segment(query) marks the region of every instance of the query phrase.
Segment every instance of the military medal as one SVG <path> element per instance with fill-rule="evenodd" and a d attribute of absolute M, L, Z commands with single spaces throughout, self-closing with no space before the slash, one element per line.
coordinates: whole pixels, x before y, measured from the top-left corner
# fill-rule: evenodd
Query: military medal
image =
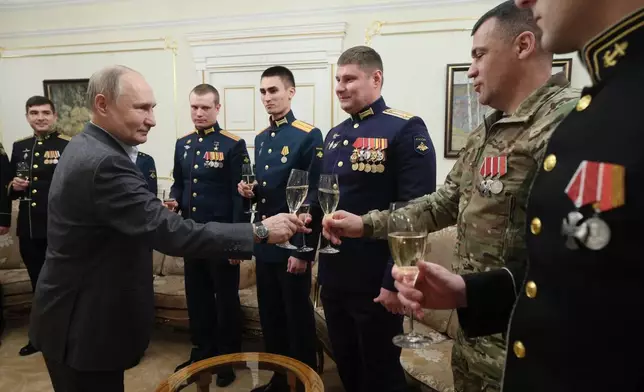
<path fill-rule="evenodd" d="M 565 190 L 567 195 L 578 209 L 586 205 L 591 205 L 596 213 L 580 225 L 573 236 L 591 250 L 601 250 L 609 244 L 611 236 L 611 230 L 608 224 L 599 217 L 599 213 L 623 206 L 625 201 L 625 168 L 620 165 L 600 162 L 582 161 L 576 171 Z"/>
<path fill-rule="evenodd" d="M 574 238 L 579 238 L 578 232 L 580 231 L 579 222 L 584 218 L 582 214 L 578 211 L 572 211 L 564 218 L 562 226 L 562 234 L 567 236 L 566 245 L 569 249 L 574 250 L 578 249 L 578 246 Z"/>
<path fill-rule="evenodd" d="M 289 153 L 289 147 L 284 145 L 281 151 L 282 159 L 281 157 L 281 161 L 284 165 L 287 161 L 287 156 Z"/>
<path fill-rule="evenodd" d="M 213 144 L 214 151 L 218 151 L 219 149 L 219 142 L 217 141 L 216 140 Z"/>
<path fill-rule="evenodd" d="M 507 156 L 503 155 L 504 156 L 490 157 L 485 157 L 482 165 L 480 169 L 480 173 L 483 178 L 479 187 L 481 194 L 489 198 L 492 194 L 497 195 L 503 191 L 504 185 L 499 178 L 504 176 L 507 172 Z"/>
<path fill-rule="evenodd" d="M 56 164 L 60 161 L 58 159 L 60 156 L 60 152 L 58 151 L 53 151 L 54 155 L 53 163 Z"/>
<path fill-rule="evenodd" d="M 352 158 L 354 154 L 356 162 L 352 163 L 352 170 L 356 171 L 364 171 L 365 167 L 364 161 L 364 157 L 365 151 L 364 152 L 365 142 L 365 138 L 360 137 L 355 140 L 353 144 L 354 150 Z"/>
<path fill-rule="evenodd" d="M 22 152 L 24 153 L 23 158 L 25 160 L 27 160 L 28 156 L 28 154 L 30 151 L 30 149 L 26 149 Z"/>

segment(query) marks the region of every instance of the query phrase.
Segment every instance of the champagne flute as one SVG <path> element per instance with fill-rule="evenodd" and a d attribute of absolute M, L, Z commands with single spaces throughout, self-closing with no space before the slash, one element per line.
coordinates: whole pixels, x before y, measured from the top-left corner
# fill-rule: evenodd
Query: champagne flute
<path fill-rule="evenodd" d="M 391 204 L 389 209 L 388 230 L 388 240 L 391 253 L 395 264 L 403 274 L 404 278 L 404 284 L 414 286 L 418 273 L 417 262 L 423 259 L 427 242 L 427 229 L 425 224 L 417 217 L 405 214 L 404 207 L 410 204 L 407 202 L 396 202 Z M 414 332 L 414 313 L 410 311 L 410 333 L 395 336 L 392 341 L 397 346 L 403 348 L 421 348 L 432 342 L 431 338 L 418 334 Z"/>
<path fill-rule="evenodd" d="M 22 161 L 17 164 L 16 169 L 16 176 L 24 180 L 29 180 L 30 172 L 30 166 L 27 162 L 23 161 Z M 26 201 L 31 200 L 29 197 L 25 196 L 21 196 L 20 200 L 24 200 Z M 27 192 L 29 191 L 24 191 Z"/>
<path fill-rule="evenodd" d="M 305 233 L 302 233 L 302 243 L 303 241 L 302 247 L 297 250 L 300 252 L 310 252 L 314 250 L 314 249 L 308 246 L 307 247 Z M 303 214 L 309 214 L 310 210 L 310 205 L 307 203 L 301 205 L 297 213 L 298 217 L 299 216 Z"/>
<path fill-rule="evenodd" d="M 318 197 L 320 206 L 326 216 L 334 213 L 338 205 L 340 196 L 340 192 L 338 182 L 338 178 L 337 174 L 321 174 L 318 191 Z M 339 250 L 331 246 L 331 242 L 327 240 L 327 246 L 320 250 L 319 253 L 330 254 L 339 253 Z"/>
<path fill-rule="evenodd" d="M 242 178 L 244 182 L 252 187 L 255 180 L 255 174 L 254 170 L 253 165 L 249 163 L 242 164 Z M 249 205 L 250 203 L 249 209 L 244 213 L 249 214 L 257 213 L 252 204 L 252 200 L 249 199 Z"/>
<path fill-rule="evenodd" d="M 292 169 L 287 183 L 286 192 L 287 205 L 291 214 L 296 214 L 306 198 L 308 193 L 308 179 L 309 175 L 308 171 L 305 171 L 297 169 Z M 299 249 L 288 241 L 288 240 L 284 243 L 276 245 L 280 247 L 294 250 Z"/>

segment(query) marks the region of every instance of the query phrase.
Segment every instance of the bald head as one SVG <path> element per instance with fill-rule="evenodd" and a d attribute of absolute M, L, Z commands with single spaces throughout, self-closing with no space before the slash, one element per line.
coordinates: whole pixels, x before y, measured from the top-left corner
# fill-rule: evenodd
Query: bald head
<path fill-rule="evenodd" d="M 152 89 L 141 74 L 130 68 L 120 65 L 114 65 L 102 69 L 92 75 L 89 82 L 87 94 L 88 102 L 92 113 L 91 118 L 93 123 L 104 129 L 123 142 L 129 145 L 137 145 L 147 141 L 147 135 L 151 128 L 155 126 L 154 109 L 156 103 Z"/>

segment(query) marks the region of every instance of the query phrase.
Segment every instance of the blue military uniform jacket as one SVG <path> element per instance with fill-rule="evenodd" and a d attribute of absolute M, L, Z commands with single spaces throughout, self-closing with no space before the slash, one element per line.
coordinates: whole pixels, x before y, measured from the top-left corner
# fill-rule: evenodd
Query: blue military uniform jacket
<path fill-rule="evenodd" d="M 9 189 L 10 195 L 15 199 L 23 196 L 32 200 L 20 201 L 19 213 L 17 223 L 17 235 L 43 239 L 47 238 L 47 225 L 48 195 L 54 171 L 65 148 L 71 138 L 56 131 L 52 131 L 44 136 L 32 135 L 14 142 L 12 150 L 11 163 L 11 173 L 16 176 L 18 163 L 25 162 L 29 169 L 29 187 L 26 191 L 18 192 Z"/>
<path fill-rule="evenodd" d="M 139 169 L 143 175 L 148 185 L 148 189 L 154 194 L 157 195 L 158 186 L 157 181 L 157 173 L 153 157 L 149 155 L 142 152 L 139 152 L 137 156 L 136 164 Z"/>
<path fill-rule="evenodd" d="M 173 182 L 170 196 L 178 202 L 179 208 L 183 217 L 192 219 L 197 222 L 204 223 L 213 221 L 227 223 L 249 222 L 251 216 L 244 214 L 242 197 L 238 194 L 237 185 L 241 179 L 241 169 L 243 163 L 249 163 L 249 159 L 245 141 L 238 136 L 221 129 L 217 122 L 213 127 L 203 130 L 196 130 L 177 140 L 174 157 Z"/>
<path fill-rule="evenodd" d="M 254 190 L 257 207 L 256 222 L 279 213 L 289 213 L 286 198 L 286 188 L 291 169 L 309 170 L 309 189 L 307 199 L 314 197 L 316 201 L 322 155 L 322 135 L 320 130 L 313 125 L 295 119 L 294 115 L 291 110 L 286 116 L 275 121 L 271 120 L 271 125 L 256 136 L 255 145 L 256 179 L 258 183 Z M 316 251 L 301 253 L 267 244 L 256 244 L 255 249 L 255 255 L 258 260 L 264 262 L 284 262 L 291 256 L 310 261 L 314 259 Z M 307 245 L 317 249 L 319 234 L 319 228 L 317 232 L 306 235 Z M 301 235 L 296 235 L 290 241 L 293 245 L 302 246 L 302 241 Z"/>
<path fill-rule="evenodd" d="M 436 161 L 434 147 L 422 118 L 388 108 L 382 96 L 372 104 L 338 125 L 329 132 L 325 140 L 322 173 L 338 174 L 340 197 L 337 210 L 345 210 L 358 215 L 362 215 L 372 210 L 388 210 L 390 203 L 397 201 L 407 201 L 435 191 L 436 181 Z M 387 241 L 368 238 L 355 239 L 344 239 L 337 254 L 320 254 L 319 276 L 321 284 L 326 287 L 358 292 L 366 292 L 377 295 L 381 287 L 394 291 L 391 269 L 390 253 Z"/>

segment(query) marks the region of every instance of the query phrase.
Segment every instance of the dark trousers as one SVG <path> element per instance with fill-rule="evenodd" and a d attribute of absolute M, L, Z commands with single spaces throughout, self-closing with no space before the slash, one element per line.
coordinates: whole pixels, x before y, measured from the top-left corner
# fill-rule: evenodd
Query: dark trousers
<path fill-rule="evenodd" d="M 47 245 L 47 238 L 37 238 L 33 239 L 28 236 L 19 236 L 19 248 L 21 256 L 26 266 L 29 275 L 33 290 L 35 291 L 36 284 L 38 280 L 38 277 L 45 261 Z"/>
<path fill-rule="evenodd" d="M 389 312 L 381 305 L 372 300 L 377 296 L 361 293 L 351 293 L 327 288 L 323 286 L 321 295 L 331 346 L 340 377 L 346 392 L 368 392 L 377 391 L 382 392 L 407 391 L 407 386 L 404 371 L 399 361 L 401 349 L 392 343 L 392 338 L 403 331 L 402 325 L 403 317 Z"/>
<path fill-rule="evenodd" d="M 257 280 L 257 291 L 261 325 L 264 337 L 265 348 L 267 352 L 294 358 L 306 364 L 315 370 L 317 366 L 316 353 L 317 340 L 312 303 L 310 299 L 311 281 L 311 271 L 310 264 L 305 273 L 299 274 L 287 273 L 287 262 L 266 262 L 258 259 L 256 272 Z"/>
<path fill-rule="evenodd" d="M 231 265 L 227 259 L 206 260 L 200 259 L 186 259 L 184 266 L 186 296 L 190 323 L 191 340 L 194 347 L 191 354 L 191 359 L 200 360 L 224 354 L 241 352 L 241 322 L 242 318 L 239 291 L 240 269 L 239 265 Z"/>
<path fill-rule="evenodd" d="M 45 362 L 48 370 L 53 387 L 55 392 L 124 392 L 124 370 L 114 371 L 87 372 L 75 370 L 67 365 L 56 362 L 45 358 Z"/>

